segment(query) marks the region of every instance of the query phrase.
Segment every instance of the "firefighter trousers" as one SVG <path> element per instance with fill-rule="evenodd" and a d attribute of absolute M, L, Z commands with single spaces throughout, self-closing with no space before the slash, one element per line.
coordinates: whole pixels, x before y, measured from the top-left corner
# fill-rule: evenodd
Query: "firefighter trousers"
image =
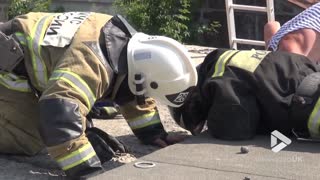
<path fill-rule="evenodd" d="M 20 92 L 8 89 L 0 84 L 0 149 L 0 153 L 12 154 L 35 155 L 45 147 L 41 140 L 38 130 L 38 123 L 39 119 L 38 106 L 37 98 L 30 92 Z"/>

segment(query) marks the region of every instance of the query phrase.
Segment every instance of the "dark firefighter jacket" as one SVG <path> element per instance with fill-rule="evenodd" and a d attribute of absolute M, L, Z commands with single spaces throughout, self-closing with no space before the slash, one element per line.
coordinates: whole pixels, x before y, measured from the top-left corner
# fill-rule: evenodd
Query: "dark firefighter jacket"
<path fill-rule="evenodd" d="M 319 128 L 320 120 L 313 115 L 319 111 L 319 107 L 315 105 L 319 96 L 312 97 L 310 101 L 301 105 L 296 91 L 304 78 L 319 71 L 319 67 L 303 56 L 282 52 L 274 52 L 254 50 L 244 51 L 217 49 L 207 55 L 203 63 L 197 67 L 199 78 L 197 87 L 183 107 L 184 117 L 192 124 L 198 124 L 202 121 L 207 120 L 208 129 L 213 136 L 224 139 L 245 139 L 253 137 L 257 133 L 264 133 L 276 130 L 286 134 L 290 133 L 292 129 L 297 129 L 302 133 L 319 134 Z M 300 103 L 300 107 L 296 106 Z"/>

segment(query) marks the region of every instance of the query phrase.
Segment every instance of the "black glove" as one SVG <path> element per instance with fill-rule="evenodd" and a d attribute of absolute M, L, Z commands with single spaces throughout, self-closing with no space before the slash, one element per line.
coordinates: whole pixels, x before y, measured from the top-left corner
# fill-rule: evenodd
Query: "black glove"
<path fill-rule="evenodd" d="M 125 145 L 114 137 L 99 129 L 95 127 L 91 127 L 86 129 L 86 135 L 93 147 L 102 164 L 112 159 L 116 153 L 124 153 L 128 152 L 128 151 Z"/>

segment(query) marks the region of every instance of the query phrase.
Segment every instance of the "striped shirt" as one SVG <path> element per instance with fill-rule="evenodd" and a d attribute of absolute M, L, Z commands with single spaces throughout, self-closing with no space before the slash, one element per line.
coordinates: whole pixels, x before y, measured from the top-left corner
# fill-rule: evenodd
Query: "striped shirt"
<path fill-rule="evenodd" d="M 269 43 L 268 47 L 274 50 L 274 51 L 278 49 L 278 45 L 282 37 L 291 32 L 297 30 L 305 28 L 312 29 L 318 32 L 320 32 L 320 3 L 317 3 L 302 12 L 294 17 L 294 18 L 285 23 L 279 30 L 272 38 Z"/>

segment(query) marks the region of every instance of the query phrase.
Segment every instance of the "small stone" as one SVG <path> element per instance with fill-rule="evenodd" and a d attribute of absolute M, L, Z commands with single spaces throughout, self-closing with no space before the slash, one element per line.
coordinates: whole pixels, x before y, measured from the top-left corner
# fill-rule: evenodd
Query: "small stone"
<path fill-rule="evenodd" d="M 240 149 L 241 153 L 244 154 L 248 153 L 249 152 L 249 148 L 244 146 L 243 145 Z"/>

